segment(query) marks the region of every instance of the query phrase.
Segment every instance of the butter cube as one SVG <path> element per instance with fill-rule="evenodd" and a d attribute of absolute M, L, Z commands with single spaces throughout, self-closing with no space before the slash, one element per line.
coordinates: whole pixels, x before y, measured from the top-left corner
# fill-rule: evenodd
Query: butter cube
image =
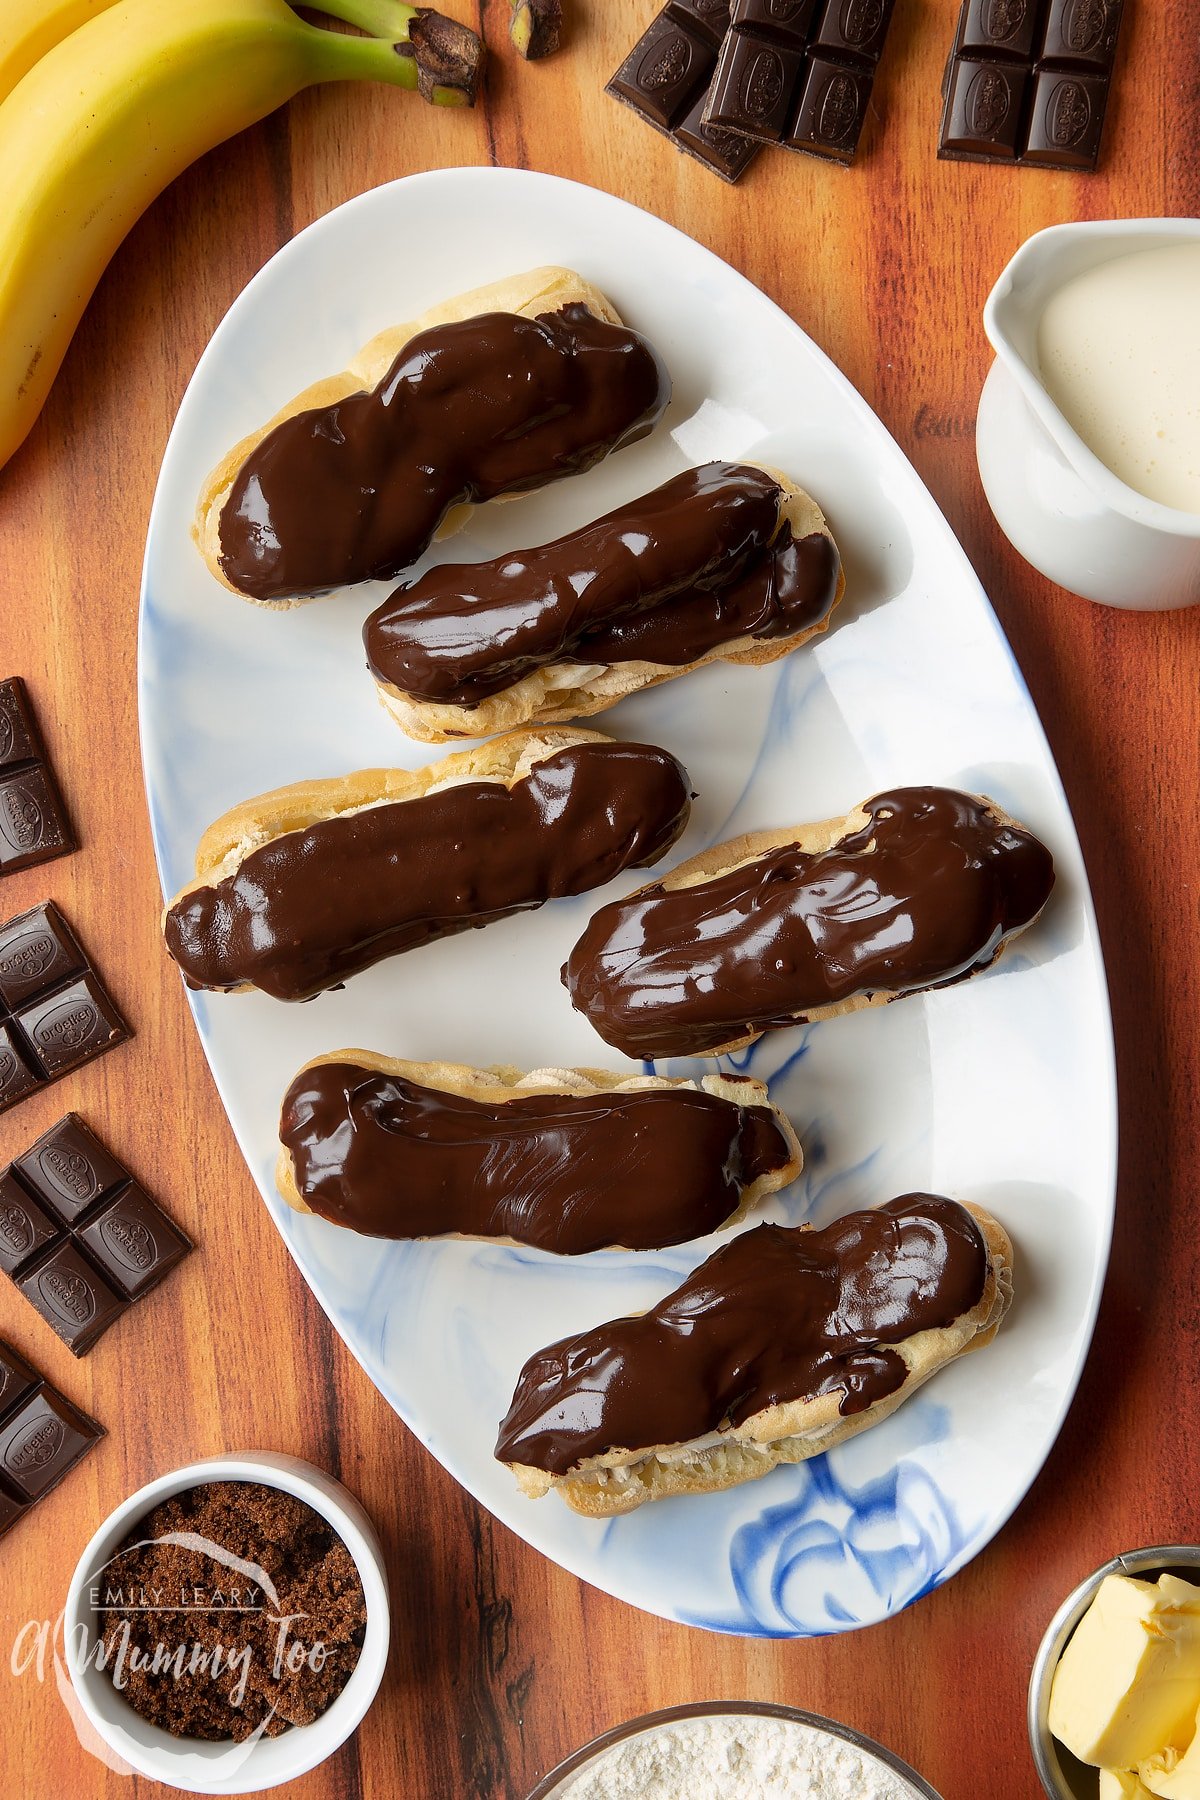
<path fill-rule="evenodd" d="M 1056 1671 L 1050 1697 L 1049 1724 L 1052 1734 L 1081 1760 L 1109 1771 L 1132 1770 L 1171 1749 L 1181 1753 L 1193 1740 L 1200 1703 L 1200 1587 L 1165 1574 L 1155 1583 L 1122 1576 L 1106 1576 L 1067 1646 Z"/>
<path fill-rule="evenodd" d="M 1198 1711 L 1190 1744 L 1180 1753 L 1174 1749 L 1167 1749 L 1141 1765 L 1138 1772 L 1144 1790 L 1164 1800 L 1200 1800 L 1200 1711 Z"/>
<path fill-rule="evenodd" d="M 1150 1790 L 1145 1787 L 1136 1771 L 1101 1770 L 1098 1800 L 1155 1800 Z"/>

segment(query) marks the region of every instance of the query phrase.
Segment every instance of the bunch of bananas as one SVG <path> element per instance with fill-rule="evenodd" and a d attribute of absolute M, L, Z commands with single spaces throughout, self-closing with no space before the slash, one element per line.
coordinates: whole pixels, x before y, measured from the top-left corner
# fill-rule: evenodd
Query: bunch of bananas
<path fill-rule="evenodd" d="M 474 33 L 433 11 L 392 0 L 320 0 L 321 9 L 371 35 L 349 35 L 306 24 L 284 0 L 2 0 L 0 7 L 0 163 L 5 191 L 0 204 L 0 467 L 24 441 L 44 402 L 85 306 L 116 247 L 152 200 L 197 157 L 280 106 L 306 86 L 327 80 L 374 79 L 419 91 L 435 105 L 473 104 L 483 48 Z"/>

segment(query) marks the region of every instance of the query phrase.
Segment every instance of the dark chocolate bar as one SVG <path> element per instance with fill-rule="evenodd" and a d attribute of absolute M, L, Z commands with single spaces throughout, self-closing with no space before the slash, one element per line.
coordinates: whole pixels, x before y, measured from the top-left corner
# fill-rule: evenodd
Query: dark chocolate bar
<path fill-rule="evenodd" d="M 132 1034 L 64 918 L 51 902 L 0 925 L 0 1112 L 127 1039 Z"/>
<path fill-rule="evenodd" d="M 894 0 L 733 0 L 730 28 L 720 52 L 704 116 L 707 126 L 844 164 L 852 162 L 859 145 L 877 68 L 891 20 Z"/>
<path fill-rule="evenodd" d="M 18 1404 L 38 1386 L 40 1378 L 30 1364 L 11 1346 L 0 1339 L 0 1418 L 7 1417 Z"/>
<path fill-rule="evenodd" d="M 709 98 L 710 82 L 730 20 L 728 0 L 669 0 L 607 85 L 607 92 L 627 105 L 684 151 L 730 183 L 737 181 L 758 153 L 758 146 L 748 139 L 706 124 L 703 117 Z"/>
<path fill-rule="evenodd" d="M 10 1275 L 31 1261 L 38 1253 L 59 1240 L 62 1231 L 57 1221 L 45 1212 L 24 1188 L 10 1168 L 0 1173 L 0 1269 Z"/>
<path fill-rule="evenodd" d="M 24 1275 L 13 1278 L 21 1292 L 77 1357 L 84 1355 L 128 1307 L 71 1241 L 64 1240 Z"/>
<path fill-rule="evenodd" d="M 53 1489 L 105 1434 L 102 1427 L 39 1376 L 11 1346 L 0 1340 L 0 1537 Z"/>
<path fill-rule="evenodd" d="M 59 1120 L 0 1175 L 0 1267 L 78 1357 L 86 1353 L 115 1320 L 154 1288 L 194 1246 L 78 1116 L 72 1113 Z M 0 1384 L 0 1408 L 4 1403 L 4 1388 Z"/>
<path fill-rule="evenodd" d="M 946 76 L 938 155 L 941 159 L 1026 165 L 1085 172 L 1097 167 L 1124 0 L 964 0 Z"/>
<path fill-rule="evenodd" d="M 77 846 L 20 677 L 0 681 L 0 874 L 10 873 L 72 852 Z"/>
<path fill-rule="evenodd" d="M 193 1248 L 189 1241 L 142 1188 L 132 1182 L 82 1225 L 77 1236 L 110 1281 L 130 1302 L 142 1298 Z"/>

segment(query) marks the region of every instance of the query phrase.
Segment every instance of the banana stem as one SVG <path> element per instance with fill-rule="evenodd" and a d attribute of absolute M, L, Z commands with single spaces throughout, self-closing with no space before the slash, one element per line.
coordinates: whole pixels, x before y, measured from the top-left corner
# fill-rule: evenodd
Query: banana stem
<path fill-rule="evenodd" d="M 372 34 L 361 38 L 330 32 L 318 33 L 329 41 L 330 79 L 377 79 L 418 91 L 429 103 L 440 106 L 474 106 L 486 56 L 483 43 L 475 32 L 430 8 L 403 4 L 401 0 L 321 0 L 320 11 Z"/>
<path fill-rule="evenodd" d="M 372 37 L 383 38 L 396 42 L 406 38 L 411 20 L 418 10 L 415 6 L 404 4 L 402 0 L 325 0 L 319 5 L 313 0 L 313 9 L 357 27 Z"/>

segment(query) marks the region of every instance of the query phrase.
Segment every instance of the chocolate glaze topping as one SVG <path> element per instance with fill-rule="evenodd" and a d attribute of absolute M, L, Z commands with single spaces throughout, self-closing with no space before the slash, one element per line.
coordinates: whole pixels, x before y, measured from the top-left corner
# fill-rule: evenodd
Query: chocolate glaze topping
<path fill-rule="evenodd" d="M 257 600 L 276 600 L 399 573 L 422 555 L 451 506 L 532 489 L 591 467 L 609 453 L 648 435 L 669 404 L 670 380 L 656 352 L 639 333 L 600 321 L 581 303 L 533 318 L 494 312 L 429 329 L 407 342 L 378 386 L 281 421 L 255 448 L 237 473 L 219 519 L 220 566 L 233 587 Z"/>
<path fill-rule="evenodd" d="M 708 589 L 694 588 L 649 611 L 622 618 L 583 637 L 574 648 L 574 657 L 581 662 L 615 664 L 638 661 L 676 667 L 699 660 L 711 651 L 745 635 L 761 641 L 790 637 L 818 626 L 828 617 L 836 600 L 841 561 L 832 539 L 819 531 L 797 540 L 787 523 L 768 551 L 727 587 Z"/>
<path fill-rule="evenodd" d="M 769 1106 L 744 1106 L 702 1091 L 678 1089 L 587 1095 L 532 1095 L 495 1102 L 468 1098 L 344 1061 L 330 1061 L 300 1072 L 284 1099 L 279 1137 L 293 1157 L 297 1186 L 308 1207 L 333 1222 L 369 1235 L 394 1239 L 458 1233 L 476 1237 L 505 1237 L 558 1254 L 578 1254 L 616 1245 L 646 1250 L 686 1241 L 716 1229 L 736 1210 L 743 1188 L 789 1162 L 790 1148 Z"/>
<path fill-rule="evenodd" d="M 564 660 L 617 663 L 640 659 L 679 667 L 744 634 L 766 639 L 794 634 L 822 621 L 834 603 L 840 562 L 832 542 L 820 532 L 797 542 L 787 526 L 779 530 L 781 491 L 774 478 L 752 466 L 715 462 L 681 473 L 652 492 L 576 532 L 524 553 L 507 553 L 487 563 L 440 565 L 397 589 L 366 622 L 364 637 L 369 665 L 379 680 L 426 701 L 470 706 L 512 685 L 533 669 Z"/>
<path fill-rule="evenodd" d="M 688 1443 L 726 1426 L 737 1426 L 769 1406 L 841 1391 L 840 1414 L 853 1415 L 895 1392 L 905 1380 L 906 1364 L 892 1347 L 924 1330 L 947 1327 L 981 1302 L 988 1273 L 988 1254 L 981 1230 L 965 1207 L 945 1198 L 912 1193 L 875 1210 L 854 1211 L 822 1231 L 764 1225 L 743 1234 L 704 1262 L 679 1288 L 643 1316 L 620 1319 L 552 1345 L 526 1362 L 496 1444 L 496 1458 L 564 1476 L 583 1462 L 615 1450 L 645 1450 Z"/>
<path fill-rule="evenodd" d="M 985 800 L 952 790 L 924 787 L 892 790 L 866 803 L 867 825 L 816 854 L 786 845 L 724 875 L 668 893 L 659 885 L 597 911 L 562 971 L 573 1002 L 606 1041 L 634 1058 L 703 1054 L 748 1035 L 792 1023 L 815 1010 L 879 991 L 905 993 L 960 980 L 991 963 L 1008 937 L 1039 915 L 1055 879 L 1051 854 L 1030 832 L 999 822 Z"/>
<path fill-rule="evenodd" d="M 168 948 L 192 987 L 226 989 L 249 983 L 282 1000 L 304 1000 L 393 954 L 603 884 L 622 869 L 652 864 L 671 846 L 685 826 L 690 803 L 687 773 L 673 757 L 652 745 L 583 743 L 549 756 L 510 788 L 499 782 L 477 781 L 438 789 L 416 800 L 372 806 L 287 833 L 251 852 L 231 876 L 183 895 L 168 911 L 164 928 Z"/>

